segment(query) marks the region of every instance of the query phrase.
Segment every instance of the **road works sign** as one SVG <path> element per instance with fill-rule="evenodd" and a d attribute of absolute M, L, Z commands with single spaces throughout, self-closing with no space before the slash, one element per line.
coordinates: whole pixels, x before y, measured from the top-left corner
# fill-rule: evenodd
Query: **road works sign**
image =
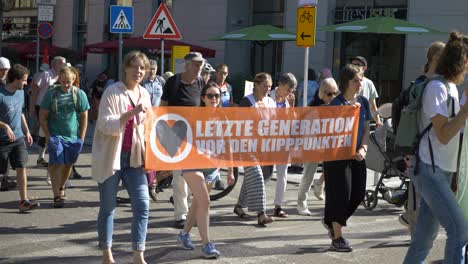
<path fill-rule="evenodd" d="M 110 8 L 110 32 L 113 33 L 133 33 L 133 27 L 134 29 L 133 23 L 134 19 L 133 18 L 133 7 L 127 6 L 118 6 L 112 5 Z"/>
<path fill-rule="evenodd" d="M 144 39 L 181 39 L 182 37 L 176 25 L 167 8 L 163 2 L 159 7 L 148 26 L 143 36 Z"/>
<path fill-rule="evenodd" d="M 310 47 L 315 45 L 315 40 L 316 18 L 316 6 L 306 6 L 304 7 L 299 7 L 297 13 L 297 21 L 296 44 L 298 46 L 306 46 Z"/>

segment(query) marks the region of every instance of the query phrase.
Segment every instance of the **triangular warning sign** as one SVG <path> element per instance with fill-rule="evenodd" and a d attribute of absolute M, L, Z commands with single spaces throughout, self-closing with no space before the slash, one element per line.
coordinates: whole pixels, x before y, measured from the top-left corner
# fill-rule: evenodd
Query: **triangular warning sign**
<path fill-rule="evenodd" d="M 123 10 L 121 10 L 115 22 L 112 27 L 112 29 L 130 29 L 131 27 L 131 26 Z"/>
<path fill-rule="evenodd" d="M 144 39 L 181 39 L 182 37 L 173 19 L 164 3 L 162 3 L 157 10 L 151 21 L 148 26 L 143 36 Z"/>

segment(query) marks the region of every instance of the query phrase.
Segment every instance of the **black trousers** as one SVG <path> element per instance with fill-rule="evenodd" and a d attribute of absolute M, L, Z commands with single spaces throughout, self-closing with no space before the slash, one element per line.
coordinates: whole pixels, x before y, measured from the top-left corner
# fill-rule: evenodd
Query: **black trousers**
<path fill-rule="evenodd" d="M 348 219 L 352 215 L 363 200 L 365 194 L 367 170 L 365 160 L 361 161 L 351 160 L 343 160 L 339 161 L 324 162 L 325 184 L 325 190 L 326 194 L 325 205 L 325 214 L 324 219 L 326 224 L 330 227 L 332 226 L 332 222 L 336 222 L 345 227 Z M 348 165 L 350 169 L 350 173 L 346 173 Z"/>

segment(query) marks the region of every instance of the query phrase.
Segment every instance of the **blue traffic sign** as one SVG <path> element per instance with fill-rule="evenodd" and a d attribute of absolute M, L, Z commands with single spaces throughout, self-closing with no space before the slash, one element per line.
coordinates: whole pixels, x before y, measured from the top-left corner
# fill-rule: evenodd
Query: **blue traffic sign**
<path fill-rule="evenodd" d="M 117 6 L 113 5 L 111 6 L 110 7 L 110 32 L 113 33 L 133 33 L 133 27 L 134 29 L 133 22 L 134 22 L 133 15 L 133 7 L 127 6 Z"/>
<path fill-rule="evenodd" d="M 38 24 L 37 31 L 38 33 L 40 38 L 50 38 L 53 34 L 54 32 L 52 24 L 48 22 L 41 22 Z"/>

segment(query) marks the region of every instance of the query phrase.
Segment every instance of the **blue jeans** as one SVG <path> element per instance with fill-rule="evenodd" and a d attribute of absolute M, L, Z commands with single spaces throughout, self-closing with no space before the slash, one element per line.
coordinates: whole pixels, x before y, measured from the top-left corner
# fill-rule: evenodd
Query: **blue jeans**
<path fill-rule="evenodd" d="M 460 207 L 457 202 L 455 196 L 450 188 L 450 184 L 453 174 L 443 170 L 436 166 L 434 174 L 432 166 L 421 161 L 419 165 L 419 173 L 416 175 L 410 171 L 411 178 L 417 190 L 421 195 L 421 199 L 418 219 L 416 225 L 416 230 L 404 261 L 405 264 L 422 264 L 427 256 L 439 231 L 439 225 L 443 226 L 447 234 L 447 239 L 445 249 L 444 263 L 464 264 L 465 258 L 464 247 L 468 242 L 468 224 L 465 220 Z"/>
<path fill-rule="evenodd" d="M 116 199 L 120 181 L 121 179 L 129 194 L 133 215 L 131 230 L 133 250 L 144 251 L 147 231 L 149 212 L 149 201 L 148 186 L 146 174 L 143 168 L 133 168 L 129 167 L 129 155 L 121 153 L 121 169 L 102 183 L 98 184 L 100 199 L 100 208 L 98 218 L 98 227 L 99 245 L 102 250 L 112 248 L 112 240 L 114 219 L 114 215 L 116 206 Z"/>

